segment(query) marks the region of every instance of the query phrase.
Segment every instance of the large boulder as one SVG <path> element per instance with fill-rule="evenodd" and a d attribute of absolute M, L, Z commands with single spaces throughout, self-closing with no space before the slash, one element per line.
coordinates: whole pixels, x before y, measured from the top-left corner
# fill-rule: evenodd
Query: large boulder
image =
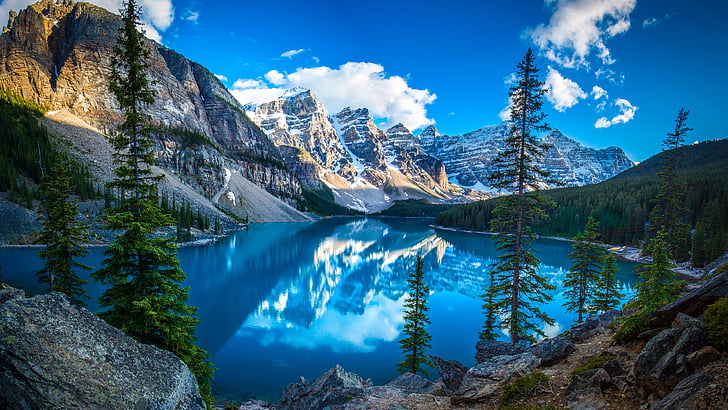
<path fill-rule="evenodd" d="M 357 374 L 346 371 L 338 364 L 315 379 L 312 384 L 304 379 L 297 383 L 290 384 L 283 392 L 278 408 L 282 410 L 289 409 L 320 409 L 329 406 L 345 404 L 355 398 L 361 398 L 365 396 L 365 389 L 370 387 L 370 383 L 364 380 Z"/>
<path fill-rule="evenodd" d="M 399 390 L 405 393 L 431 394 L 436 388 L 436 384 L 429 380 L 419 375 L 412 373 L 406 373 L 399 376 L 394 380 L 386 384 L 387 387 L 391 387 Z"/>
<path fill-rule="evenodd" d="M 87 310 L 73 305 L 65 295 L 55 292 L 27 299 L 13 298 L 0 305 L 0 408 L 134 408 L 157 409 L 205 409 L 205 403 L 200 395 L 195 378 L 186 365 L 171 353 L 137 342 L 109 325 Z"/>
<path fill-rule="evenodd" d="M 476 363 L 481 363 L 493 357 L 503 355 L 514 355 L 522 353 L 526 351 L 526 346 L 519 344 L 515 344 L 493 340 L 479 340 L 476 345 Z"/>
<path fill-rule="evenodd" d="M 711 365 L 700 371 L 684 379 L 674 387 L 671 392 L 652 407 L 655 410 L 670 410 L 674 409 L 687 410 L 710 409 L 714 410 L 725 409 L 728 402 L 728 364 L 724 363 L 720 363 Z"/>
<path fill-rule="evenodd" d="M 666 329 L 650 340 L 636 358 L 632 368 L 631 374 L 637 384 L 648 393 L 655 393 L 663 397 L 683 378 L 692 373 L 692 369 L 688 362 L 688 356 L 705 345 L 705 331 L 700 321 L 690 319 L 684 316 L 681 321 L 675 323 L 687 327 L 677 327 Z"/>
<path fill-rule="evenodd" d="M 541 364 L 545 366 L 550 366 L 559 362 L 575 350 L 572 342 L 564 337 L 559 336 L 554 338 L 545 339 L 534 345 L 528 349 L 533 355 L 541 359 Z"/>
<path fill-rule="evenodd" d="M 478 364 L 469 370 L 462 382 L 460 387 L 451 397 L 454 403 L 481 401 L 489 398 L 504 385 L 509 382 L 512 378 L 529 373 L 532 369 L 539 365 L 540 360 L 530 352 L 526 352 L 515 355 L 505 355 L 497 356 Z"/>
<path fill-rule="evenodd" d="M 574 326 L 568 331 L 568 337 L 572 342 L 577 343 L 583 342 L 596 334 L 602 333 L 607 330 L 609 325 L 616 319 L 622 315 L 622 312 L 617 310 L 612 310 L 601 314 L 587 318 L 585 322 Z"/>
<path fill-rule="evenodd" d="M 454 392 L 459 388 L 465 375 L 469 370 L 465 365 L 455 360 L 448 361 L 436 356 L 431 357 L 434 367 L 438 372 L 448 392 Z"/>
<path fill-rule="evenodd" d="M 678 299 L 656 311 L 654 319 L 650 322 L 652 327 L 669 326 L 679 313 L 683 313 L 693 317 L 698 317 L 705 311 L 707 307 L 722 297 L 728 295 L 728 271 L 727 271 L 711 279 L 702 286 L 690 292 L 686 295 Z"/>

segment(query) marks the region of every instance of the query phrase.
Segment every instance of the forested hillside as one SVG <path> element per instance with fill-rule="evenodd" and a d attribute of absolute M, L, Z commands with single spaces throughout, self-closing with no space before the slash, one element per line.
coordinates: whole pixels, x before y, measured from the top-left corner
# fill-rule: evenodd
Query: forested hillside
<path fill-rule="evenodd" d="M 603 242 L 636 245 L 644 238 L 651 209 L 659 188 L 659 182 L 656 175 L 660 167 L 661 153 L 602 183 L 580 187 L 547 190 L 544 194 L 558 204 L 549 217 L 536 228 L 538 234 L 551 236 L 572 237 L 585 226 L 587 218 L 591 216 L 598 220 Z M 680 149 L 683 155 L 679 176 L 686 185 L 686 206 L 690 212 L 686 221 L 692 228 L 691 256 L 694 266 L 702 266 L 717 256 L 728 247 L 728 140 L 717 140 L 687 146 Z M 488 231 L 492 212 L 499 198 L 459 206 L 440 214 L 435 221 L 437 225 L 469 230 Z"/>
<path fill-rule="evenodd" d="M 31 208 L 33 199 L 38 197 L 34 186 L 41 182 L 43 176 L 60 157 L 66 155 L 49 137 L 48 131 L 40 124 L 39 118 L 45 111 L 44 107 L 25 100 L 6 90 L 0 88 L 0 192 L 9 192 L 9 199 Z M 94 188 L 90 174 L 84 166 L 74 162 L 70 170 L 70 175 L 77 194 L 83 199 L 99 196 L 98 189 Z"/>

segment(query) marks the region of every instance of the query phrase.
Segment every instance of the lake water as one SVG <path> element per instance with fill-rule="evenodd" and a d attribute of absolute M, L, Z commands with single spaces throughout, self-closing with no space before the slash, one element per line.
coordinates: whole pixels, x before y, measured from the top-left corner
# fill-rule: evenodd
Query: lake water
<path fill-rule="evenodd" d="M 416 255 L 424 256 L 426 279 L 431 289 L 429 301 L 431 324 L 428 329 L 433 336 L 431 354 L 447 359 L 456 359 L 468 366 L 474 365 L 474 346 L 483 321 L 480 298 L 488 267 L 494 262 L 495 252 L 492 236 L 436 230 L 427 227 L 428 220 L 388 218 L 331 218 L 312 223 L 284 224 L 257 224 L 212 244 L 179 249 L 180 260 L 188 278 L 185 284 L 191 287 L 189 304 L 199 307 L 198 344 L 208 351 L 216 368 L 213 395 L 236 400 L 255 398 L 276 402 L 287 384 L 298 381 L 301 376 L 311 380 L 337 363 L 377 384 L 385 383 L 397 377 L 396 364 L 403 359 L 397 342 L 400 338 L 407 274 L 414 269 Z M 540 270 L 557 288 L 552 302 L 544 308 L 557 323 L 544 329 L 550 336 L 570 328 L 576 315 L 564 311 L 561 285 L 570 265 L 567 255 L 572 250 L 568 242 L 541 239 L 535 246 L 542 263 Z M 35 248 L 0 248 L 3 281 L 36 293 L 40 290 L 34 275 L 41 265 Z M 633 263 L 620 261 L 618 278 L 624 294 L 632 295 Z M 92 248 L 86 263 L 95 267 L 100 266 L 102 248 Z M 100 295 L 103 287 L 93 282 L 88 285 L 93 296 Z M 90 309 L 98 309 L 93 300 Z"/>

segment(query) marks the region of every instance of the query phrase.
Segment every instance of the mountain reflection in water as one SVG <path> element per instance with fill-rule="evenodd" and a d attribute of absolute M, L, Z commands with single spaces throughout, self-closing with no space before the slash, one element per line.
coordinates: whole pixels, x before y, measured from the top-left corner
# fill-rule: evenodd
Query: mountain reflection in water
<path fill-rule="evenodd" d="M 407 275 L 414 267 L 417 254 L 424 258 L 425 278 L 431 289 L 429 314 L 432 322 L 428 329 L 433 338 L 430 354 L 460 361 L 469 366 L 474 364 L 474 346 L 483 320 L 480 296 L 486 284 L 487 271 L 495 260 L 496 253 L 491 236 L 435 230 L 427 226 L 428 220 L 389 218 L 329 218 L 313 223 L 279 224 L 253 224 L 250 228 L 208 245 L 180 249 L 180 260 L 188 278 L 185 284 L 190 287 L 190 304 L 199 307 L 198 343 L 209 352 L 216 369 L 213 394 L 236 400 L 254 397 L 275 402 L 285 386 L 303 376 L 311 380 L 337 363 L 379 385 L 397 377 L 396 364 L 403 359 L 397 343 L 403 323 L 403 305 L 407 292 Z M 571 249 L 569 242 L 547 240 L 537 242 L 536 251 L 542 262 L 540 270 L 558 289 L 553 292 L 554 300 L 544 308 L 556 321 L 556 325 L 542 328 L 547 334 L 554 335 L 566 330 L 574 321 L 576 315 L 563 311 L 562 282 L 570 264 L 567 256 Z M 0 249 L 4 281 L 38 291 L 33 273 L 40 268 L 35 249 L 6 249 Z M 621 271 L 618 276 L 624 294 L 632 295 L 633 264 L 619 261 Z M 86 262 L 99 267 L 102 249 L 94 248 Z M 92 285 L 92 297 L 101 293 L 101 286 Z"/>
<path fill-rule="evenodd" d="M 402 326 L 403 305 L 407 290 L 407 274 L 414 269 L 416 255 L 424 256 L 425 277 L 431 289 L 430 301 L 433 339 L 431 354 L 472 365 L 477 334 L 482 324 L 480 295 L 486 284 L 486 274 L 496 255 L 492 236 L 434 230 L 426 225 L 428 221 L 391 218 L 332 218 L 309 224 L 259 224 L 211 246 L 183 250 L 183 266 L 208 265 L 209 275 L 199 271 L 190 275 L 194 305 L 200 306 L 200 343 L 212 353 L 217 370 L 215 386 L 218 393 L 238 397 L 260 397 L 274 400 L 286 385 L 303 376 L 310 380 L 337 363 L 378 383 L 384 383 L 396 377 L 396 363 L 402 360 L 397 341 Z M 540 271 L 559 289 L 553 292 L 554 300 L 545 308 L 558 323 L 542 328 L 547 334 L 554 335 L 567 329 L 576 317 L 562 308 L 561 285 L 570 264 L 567 256 L 571 249 L 569 242 L 539 241 L 535 247 L 543 263 Z M 633 278 L 631 263 L 620 262 L 622 290 L 630 295 Z M 189 261 L 197 250 L 199 262 Z"/>

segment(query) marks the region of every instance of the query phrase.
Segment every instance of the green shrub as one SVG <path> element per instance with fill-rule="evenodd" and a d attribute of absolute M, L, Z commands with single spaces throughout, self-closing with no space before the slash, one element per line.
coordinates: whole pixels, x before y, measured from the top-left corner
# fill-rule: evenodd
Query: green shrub
<path fill-rule="evenodd" d="M 514 381 L 504 386 L 501 396 L 501 402 L 506 403 L 522 398 L 522 397 L 536 394 L 540 390 L 549 390 L 549 381 L 548 376 L 541 372 L 535 372 L 516 378 Z"/>
<path fill-rule="evenodd" d="M 708 341 L 715 347 L 720 350 L 724 351 L 728 350 L 728 297 L 723 297 L 708 307 L 705 312 L 703 318 L 708 334 Z"/>
<path fill-rule="evenodd" d="M 613 337 L 613 340 L 618 343 L 622 343 L 632 341 L 639 334 L 649 329 L 649 322 L 651 318 L 651 314 L 643 310 L 639 310 L 633 314 L 619 318 L 620 326 L 615 333 Z"/>
<path fill-rule="evenodd" d="M 616 356 L 609 354 L 602 354 L 604 355 L 590 357 L 585 365 L 577 367 L 572 371 L 572 375 L 580 374 L 592 369 L 598 368 L 604 365 L 608 361 L 613 360 Z"/>

